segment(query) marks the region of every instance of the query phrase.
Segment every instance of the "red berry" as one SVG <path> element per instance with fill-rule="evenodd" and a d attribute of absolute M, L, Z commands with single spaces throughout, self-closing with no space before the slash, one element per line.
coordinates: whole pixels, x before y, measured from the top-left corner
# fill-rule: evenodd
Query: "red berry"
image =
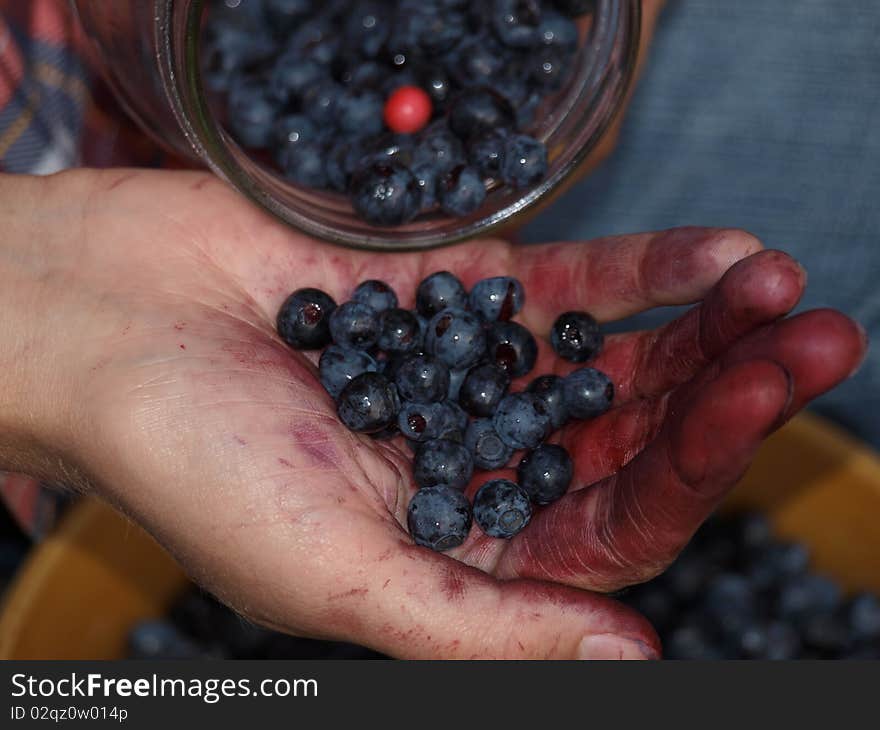
<path fill-rule="evenodd" d="M 387 126 L 396 133 L 415 133 L 422 129 L 432 117 L 433 107 L 431 99 L 427 93 L 419 87 L 411 86 L 402 86 L 394 91 L 386 102 L 384 110 L 384 119 Z"/>

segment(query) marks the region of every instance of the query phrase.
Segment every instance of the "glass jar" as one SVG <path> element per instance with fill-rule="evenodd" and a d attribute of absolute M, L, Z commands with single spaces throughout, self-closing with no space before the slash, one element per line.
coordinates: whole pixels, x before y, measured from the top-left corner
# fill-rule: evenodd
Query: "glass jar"
<path fill-rule="evenodd" d="M 200 39 L 206 0 L 71 0 L 110 83 L 128 112 L 152 135 L 178 153 L 204 165 L 279 218 L 314 236 L 354 247 L 384 250 L 423 249 L 478 236 L 511 220 L 547 197 L 575 172 L 600 139 L 623 102 L 635 68 L 640 28 L 640 0 L 595 0 L 595 12 L 583 27 L 575 67 L 564 88 L 542 107 L 532 133 L 547 145 L 549 164 L 547 176 L 535 187 L 523 192 L 500 186 L 491 187 L 484 205 L 475 213 L 464 218 L 433 214 L 394 228 L 376 228 L 357 217 L 345 196 L 296 186 L 255 160 L 231 138 L 213 112 L 201 78 Z"/>

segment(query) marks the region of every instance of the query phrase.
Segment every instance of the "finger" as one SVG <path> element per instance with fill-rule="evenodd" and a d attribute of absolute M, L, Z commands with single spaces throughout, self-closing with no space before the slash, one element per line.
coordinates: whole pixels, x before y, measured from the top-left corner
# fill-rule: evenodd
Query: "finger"
<path fill-rule="evenodd" d="M 563 586 L 520 580 L 501 582 L 452 558 L 412 544 L 406 537 L 364 552 L 361 563 L 336 570 L 333 585 L 328 592 L 326 609 L 316 614 L 333 636 L 364 645 L 394 657 L 412 659 L 650 659 L 659 657 L 659 641 L 647 622 L 630 609 L 607 598 Z"/>
<path fill-rule="evenodd" d="M 745 468 L 760 443 L 778 421 L 790 397 L 791 385 L 785 370 L 771 361 L 753 361 L 731 368 L 697 395 L 644 452 L 620 472 L 588 489 L 572 492 L 533 518 L 528 529 L 503 557 L 498 573 L 538 577 L 606 591 L 648 579 L 665 568 Z"/>
<path fill-rule="evenodd" d="M 669 324 L 656 330 L 609 336 L 602 353 L 588 364 L 607 373 L 615 385 L 615 404 L 619 406 L 632 400 L 661 394 L 690 379 L 731 345 L 752 331 L 789 313 L 801 298 L 806 281 L 806 274 L 799 264 L 783 251 L 768 250 L 757 253 L 733 265 L 700 304 Z M 570 363 L 555 356 L 551 348 L 545 345 L 539 348 L 540 353 L 535 372 L 553 372 L 562 375 L 585 365 Z"/>
<path fill-rule="evenodd" d="M 663 232 L 603 238 L 582 245 L 558 244 L 519 247 L 514 252 L 510 272 L 521 280 L 526 290 L 527 304 L 521 315 L 524 324 L 537 333 L 546 334 L 559 313 L 571 310 L 586 310 L 600 321 L 619 319 L 656 306 L 689 304 L 702 299 L 732 265 L 763 248 L 758 240 L 744 231 L 697 228 L 682 228 Z"/>
<path fill-rule="evenodd" d="M 853 321 L 834 311 L 818 310 L 769 325 L 742 341 L 710 368 L 669 397 L 643 404 L 665 413 L 665 424 L 656 439 L 618 474 L 587 489 L 576 491 L 540 514 L 504 555 L 501 575 L 512 574 L 558 580 L 583 587 L 608 589 L 640 580 L 663 568 L 696 530 L 703 518 L 730 490 L 765 435 L 813 399 L 849 377 L 865 356 L 866 342 L 863 331 Z M 545 556 L 553 555 L 552 565 Z"/>

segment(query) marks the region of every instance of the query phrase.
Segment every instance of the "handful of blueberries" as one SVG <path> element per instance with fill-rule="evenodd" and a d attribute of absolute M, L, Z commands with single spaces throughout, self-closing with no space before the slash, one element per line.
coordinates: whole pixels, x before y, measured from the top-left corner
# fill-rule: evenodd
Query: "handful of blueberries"
<path fill-rule="evenodd" d="M 560 89 L 573 68 L 580 34 L 573 18 L 595 11 L 595 0 L 492 0 L 476 3 L 457 0 L 244 0 L 234 6 L 216 2 L 207 18 L 204 41 L 204 77 L 208 88 L 223 98 L 228 128 L 241 145 L 275 162 L 286 178 L 305 187 L 348 194 L 356 214 L 373 225 L 392 226 L 408 223 L 420 214 L 440 210 L 450 216 L 467 216 L 481 207 L 493 182 L 524 190 L 538 184 L 548 171 L 545 145 L 527 133 L 543 100 Z"/>
<path fill-rule="evenodd" d="M 511 320 L 524 305 L 525 291 L 517 279 L 503 276 L 480 280 L 469 293 L 455 275 L 443 270 L 426 277 L 416 289 L 416 311 L 399 308 L 396 293 L 384 282 L 372 280 L 359 284 L 349 301 L 338 306 L 328 294 L 313 288 L 296 290 L 283 304 L 276 319 L 279 335 L 291 347 L 302 350 L 324 349 L 318 366 L 321 383 L 336 402 L 338 418 L 350 429 L 380 439 L 402 434 L 414 449 L 413 477 L 419 489 L 409 504 L 408 527 L 415 542 L 442 552 L 463 544 L 474 520 L 491 537 L 511 538 L 531 520 L 532 504 L 547 505 L 564 495 L 573 477 L 573 462 L 564 447 L 545 440 L 570 419 L 590 419 L 609 410 L 615 393 L 611 380 L 598 369 L 583 367 L 564 377 L 545 374 L 533 380 L 523 392 L 509 392 L 511 382 L 528 374 L 534 368 L 538 350 L 534 336 L 522 325 Z M 596 320 L 585 312 L 566 312 L 555 321 L 550 339 L 557 354 L 579 364 L 597 356 L 604 342 Z M 463 493 L 477 468 L 490 471 L 506 467 L 517 450 L 527 450 L 517 466 L 518 483 L 505 479 L 488 480 L 475 495 L 473 508 Z"/>

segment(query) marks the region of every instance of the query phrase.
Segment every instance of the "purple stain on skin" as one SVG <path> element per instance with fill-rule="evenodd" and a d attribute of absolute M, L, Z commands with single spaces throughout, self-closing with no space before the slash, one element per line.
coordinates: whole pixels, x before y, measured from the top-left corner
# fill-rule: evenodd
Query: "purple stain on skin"
<path fill-rule="evenodd" d="M 308 457 L 322 467 L 335 467 L 338 462 L 338 455 L 327 433 L 321 429 L 309 424 L 297 424 L 292 427 L 290 432 L 296 446 L 304 451 Z"/>

